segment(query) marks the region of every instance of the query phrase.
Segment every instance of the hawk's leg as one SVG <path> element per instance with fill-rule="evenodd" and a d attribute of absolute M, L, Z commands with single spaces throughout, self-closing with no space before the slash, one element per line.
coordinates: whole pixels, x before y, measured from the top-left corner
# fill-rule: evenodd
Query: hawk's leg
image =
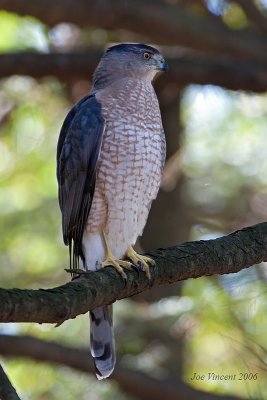
<path fill-rule="evenodd" d="M 152 259 L 146 256 L 143 256 L 135 252 L 135 251 L 130 245 L 127 250 L 125 254 L 125 256 L 131 260 L 133 264 L 139 268 L 142 268 L 150 282 L 151 279 L 150 268 L 150 266 L 155 266 L 155 261 Z"/>
<path fill-rule="evenodd" d="M 105 260 L 100 264 L 101 268 L 104 268 L 108 266 L 111 266 L 122 276 L 124 280 L 127 280 L 127 276 L 123 270 L 123 268 L 129 269 L 133 268 L 130 262 L 119 259 L 118 259 L 113 255 L 108 246 L 106 238 L 104 232 L 102 232 L 102 236 L 105 247 L 106 254 L 105 255 Z"/>

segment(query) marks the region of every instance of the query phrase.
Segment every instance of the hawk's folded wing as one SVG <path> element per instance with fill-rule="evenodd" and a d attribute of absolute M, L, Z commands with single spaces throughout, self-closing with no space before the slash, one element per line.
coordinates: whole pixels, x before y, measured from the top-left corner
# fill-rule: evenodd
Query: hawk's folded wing
<path fill-rule="evenodd" d="M 83 232 L 89 215 L 94 193 L 96 178 L 96 169 L 99 156 L 105 123 L 101 111 L 101 105 L 97 100 L 94 95 L 89 95 L 76 104 L 71 110 L 67 116 L 62 126 L 58 142 L 57 153 L 57 176 L 59 187 L 59 202 L 62 214 L 62 224 L 64 243 L 69 246 L 70 250 L 71 260 L 70 264 L 74 267 L 78 266 L 79 256 L 83 258 L 82 245 Z"/>

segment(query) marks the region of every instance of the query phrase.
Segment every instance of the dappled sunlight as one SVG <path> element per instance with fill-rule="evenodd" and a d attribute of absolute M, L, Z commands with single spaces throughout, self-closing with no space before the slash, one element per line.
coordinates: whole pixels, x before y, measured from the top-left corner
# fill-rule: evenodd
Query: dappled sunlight
<path fill-rule="evenodd" d="M 215 214 L 223 213 L 230 201 L 235 206 L 244 210 L 252 204 L 245 193 L 253 193 L 256 197 L 258 190 L 263 191 L 267 186 L 267 147 L 262 145 L 267 141 L 267 97 L 262 95 L 228 92 L 220 88 L 210 86 L 204 87 L 192 86 L 186 90 L 183 100 L 183 118 L 185 130 L 182 162 L 183 170 L 188 179 L 186 185 L 185 201 L 189 201 L 203 207 L 206 213 Z M 256 210 L 252 208 L 252 212 Z"/>

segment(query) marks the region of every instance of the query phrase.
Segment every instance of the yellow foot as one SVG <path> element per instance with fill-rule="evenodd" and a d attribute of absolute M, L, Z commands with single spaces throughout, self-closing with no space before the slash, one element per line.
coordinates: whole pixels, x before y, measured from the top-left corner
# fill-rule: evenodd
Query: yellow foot
<path fill-rule="evenodd" d="M 123 270 L 123 268 L 127 269 L 131 269 L 133 267 L 132 266 L 130 262 L 118 259 L 115 258 L 112 253 L 108 250 L 106 255 L 106 259 L 101 263 L 101 268 L 104 268 L 108 266 L 112 266 L 123 278 L 126 282 L 127 278 L 127 276 Z"/>
<path fill-rule="evenodd" d="M 127 250 L 125 254 L 126 257 L 129 258 L 136 267 L 143 269 L 150 282 L 151 280 L 150 267 L 155 265 L 155 261 L 152 259 L 146 256 L 143 256 L 135 252 L 135 250 L 130 246 Z"/>

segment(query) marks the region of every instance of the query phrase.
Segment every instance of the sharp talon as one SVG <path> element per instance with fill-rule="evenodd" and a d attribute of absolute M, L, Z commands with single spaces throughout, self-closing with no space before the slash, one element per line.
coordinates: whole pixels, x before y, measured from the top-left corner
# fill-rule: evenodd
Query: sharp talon
<path fill-rule="evenodd" d="M 148 277 L 149 283 L 150 285 L 151 281 L 150 267 L 155 265 L 155 261 L 152 259 L 146 256 L 143 256 L 135 252 L 133 248 L 131 247 L 129 247 L 126 252 L 125 256 L 130 259 L 135 266 L 140 270 L 144 272 L 145 272 L 147 279 Z"/>
<path fill-rule="evenodd" d="M 136 264 L 131 263 L 131 268 L 136 271 L 139 271 L 141 269 L 139 268 L 135 265 Z"/>

